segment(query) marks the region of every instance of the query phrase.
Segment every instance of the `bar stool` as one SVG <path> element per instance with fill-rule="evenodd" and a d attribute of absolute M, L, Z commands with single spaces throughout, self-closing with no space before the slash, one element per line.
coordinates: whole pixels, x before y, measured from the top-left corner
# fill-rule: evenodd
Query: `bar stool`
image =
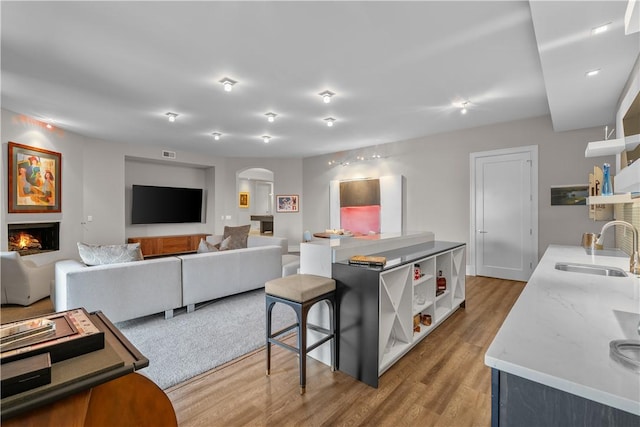
<path fill-rule="evenodd" d="M 299 355 L 300 388 L 300 394 L 304 394 L 306 385 L 306 354 L 331 339 L 331 369 L 335 372 L 336 362 L 336 313 L 335 306 L 336 302 L 335 291 L 336 285 L 335 280 L 320 276 L 305 274 L 296 274 L 274 279 L 265 283 L 266 301 L 266 344 L 267 362 L 266 375 L 270 375 L 271 344 L 276 344 Z M 272 309 L 277 302 L 290 306 L 296 312 L 297 322 L 276 332 L 272 332 Z M 321 301 L 325 301 L 329 307 L 330 319 L 330 325 L 328 329 L 307 322 L 307 315 L 312 306 Z M 280 335 L 297 328 L 298 339 L 297 348 L 283 342 L 277 339 Z M 313 344 L 307 347 L 307 328 L 308 328 L 326 335 Z"/>

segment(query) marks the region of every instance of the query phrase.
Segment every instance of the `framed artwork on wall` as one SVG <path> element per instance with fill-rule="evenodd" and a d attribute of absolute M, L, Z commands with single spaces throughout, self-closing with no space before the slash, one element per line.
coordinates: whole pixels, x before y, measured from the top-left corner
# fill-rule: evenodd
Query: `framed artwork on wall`
<path fill-rule="evenodd" d="M 38 213 L 61 212 L 61 154 L 56 152 L 12 142 L 8 142 L 8 213 Z"/>
<path fill-rule="evenodd" d="M 249 206 L 249 193 L 247 192 L 240 192 L 239 195 L 239 207 L 242 208 L 248 208 Z"/>
<path fill-rule="evenodd" d="M 299 195 L 276 195 L 276 212 L 285 213 L 299 212 Z"/>
<path fill-rule="evenodd" d="M 551 204 L 553 206 L 566 206 L 587 205 L 586 200 L 589 195 L 589 185 L 561 185 L 559 186 L 550 186 Z"/>

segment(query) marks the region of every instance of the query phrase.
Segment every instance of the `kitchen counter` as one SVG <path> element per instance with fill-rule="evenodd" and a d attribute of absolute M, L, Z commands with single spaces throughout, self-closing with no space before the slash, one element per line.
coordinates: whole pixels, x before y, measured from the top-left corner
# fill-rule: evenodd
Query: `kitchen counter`
<path fill-rule="evenodd" d="M 628 273 L 629 277 L 611 277 L 555 270 L 555 262 L 566 262 L 612 266 L 629 271 L 629 257 L 588 255 L 583 247 L 550 245 L 522 293 L 498 332 L 485 355 L 485 364 L 500 371 L 510 374 L 633 414 L 640 415 L 640 374 L 626 368 L 609 356 L 609 342 L 618 339 L 640 339 L 636 331 L 640 314 L 640 299 L 639 278 Z"/>

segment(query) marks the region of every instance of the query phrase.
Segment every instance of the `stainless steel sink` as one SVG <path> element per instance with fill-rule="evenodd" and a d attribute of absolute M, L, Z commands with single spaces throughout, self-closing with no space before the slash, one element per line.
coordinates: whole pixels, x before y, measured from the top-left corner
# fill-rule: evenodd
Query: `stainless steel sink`
<path fill-rule="evenodd" d="M 640 372 L 640 341 L 636 340 L 615 340 L 610 342 L 610 355 L 612 358 L 628 368 L 632 369 L 636 372 Z"/>
<path fill-rule="evenodd" d="M 619 268 L 606 266 L 595 265 L 589 264 L 567 263 L 558 262 L 554 267 L 558 270 L 575 273 L 580 273 L 596 275 L 618 277 L 627 277 L 627 273 L 623 270 Z"/>

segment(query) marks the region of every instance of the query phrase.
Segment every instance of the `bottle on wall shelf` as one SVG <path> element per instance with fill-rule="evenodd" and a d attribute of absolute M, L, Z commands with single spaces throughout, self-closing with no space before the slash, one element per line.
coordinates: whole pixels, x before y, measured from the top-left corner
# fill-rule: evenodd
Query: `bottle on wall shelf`
<path fill-rule="evenodd" d="M 603 181 L 602 190 L 601 194 L 604 196 L 609 196 L 613 195 L 613 190 L 611 181 L 610 168 L 610 164 L 604 162 L 603 167 Z"/>
<path fill-rule="evenodd" d="M 442 291 L 446 290 L 446 279 L 443 275 L 442 270 L 439 270 L 438 274 L 437 283 L 437 289 L 438 291 Z"/>

